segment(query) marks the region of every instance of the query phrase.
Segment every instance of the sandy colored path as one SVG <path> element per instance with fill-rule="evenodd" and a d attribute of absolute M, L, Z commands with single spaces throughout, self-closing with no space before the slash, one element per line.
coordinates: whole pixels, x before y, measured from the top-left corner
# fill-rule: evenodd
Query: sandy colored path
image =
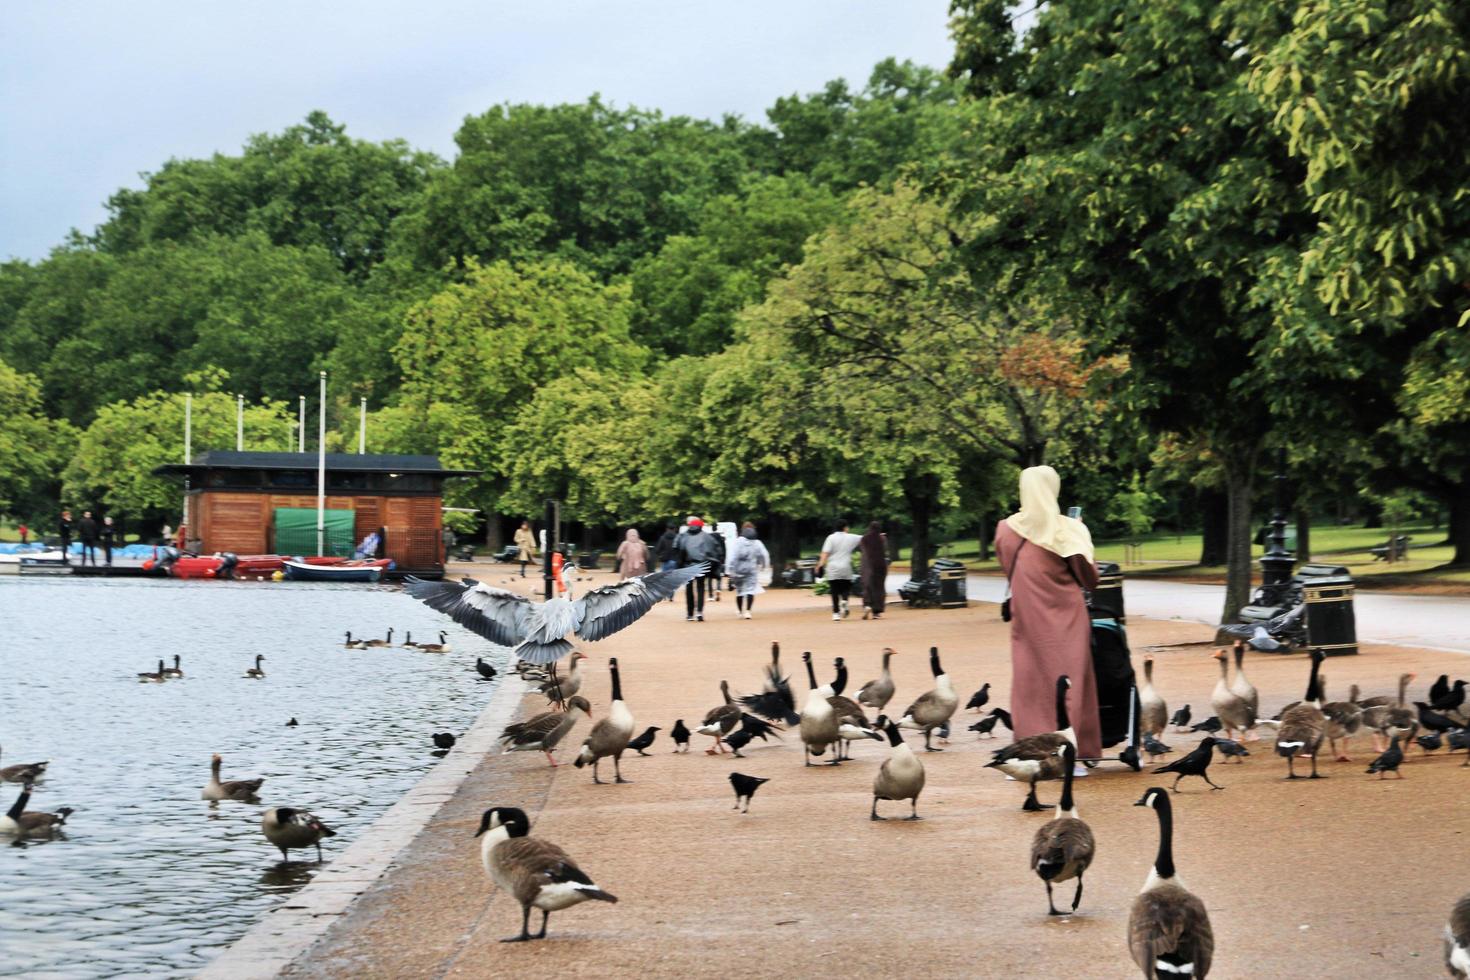
<path fill-rule="evenodd" d="M 1109 764 L 1078 784 L 1078 805 L 1100 842 L 1079 915 L 1049 920 L 1043 886 L 1026 868 L 1030 838 L 1044 818 L 1019 811 L 1023 790 L 982 766 L 1005 740 L 983 740 L 964 730 L 965 716 L 948 751 L 923 756 L 929 775 L 918 822 L 869 823 L 870 783 L 887 745 L 865 742 L 841 768 L 802 769 L 799 740 L 747 750 L 745 760 L 705 756 L 701 737 L 688 755 L 673 755 L 663 733 L 647 757 L 624 762 L 631 785 L 592 785 L 589 770 L 551 769 L 535 754 L 490 755 L 378 883 L 287 974 L 305 977 L 610 976 L 614 977 L 813 976 L 824 970 L 863 976 L 982 977 L 1135 975 L 1123 939 L 1129 904 L 1148 872 L 1157 838 L 1153 814 L 1132 806 L 1147 786 L 1170 782 Z M 1177 866 L 1211 911 L 1217 938 L 1216 977 L 1440 977 L 1439 934 L 1452 901 L 1470 887 L 1466 866 L 1468 770 L 1459 756 L 1413 757 L 1402 781 L 1379 781 L 1362 773 L 1371 754 L 1364 738 L 1353 764 L 1324 762 L 1327 781 L 1286 783 L 1267 736 L 1244 764 L 1211 768 L 1222 793 L 1189 779 L 1177 800 Z M 937 644 L 963 696 L 989 680 L 995 706 L 1008 703 L 1009 638 L 993 604 L 924 612 L 893 605 L 883 622 L 832 622 L 824 602 L 803 591 L 763 594 L 754 621 L 736 620 L 731 596 L 709 607 L 705 624 L 685 623 L 682 602 L 662 605 L 632 629 L 587 649 L 598 669 L 585 691 L 599 716 L 608 702 L 607 656 L 620 657 L 627 701 L 641 726 L 695 720 L 718 702 L 722 677 L 739 690 L 757 689 L 771 640 L 780 640 L 800 703 L 806 694 L 798 654 L 812 649 L 826 680 L 835 654 L 848 657 L 855 687 L 876 673 L 881 647 L 896 648 L 897 709 L 930 687 L 925 652 Z M 519 929 L 519 908 L 484 879 L 473 834 L 483 807 L 518 804 L 532 814 L 534 833 L 561 844 L 620 904 L 589 903 L 553 916 L 547 942 L 501 945 Z M 1135 665 L 1155 646 L 1158 686 L 1173 710 L 1187 701 L 1204 718 L 1216 670 L 1206 645 L 1207 631 L 1196 625 L 1138 620 L 1129 626 Z M 1416 698 L 1438 673 L 1470 674 L 1470 662 L 1458 654 L 1370 647 L 1359 657 L 1328 660 L 1329 696 L 1342 698 L 1350 681 L 1373 693 L 1389 693 L 1400 670 L 1417 670 Z M 1305 689 L 1307 657 L 1252 654 L 1246 665 L 1268 715 Z M 733 812 L 729 771 L 771 777 L 746 817 Z M 1186 751 L 1198 736 L 1176 735 L 1169 744 Z M 1045 786 L 1042 801 L 1055 801 L 1058 787 Z M 491 585 L 516 585 L 482 572 Z M 521 710 L 541 710 L 533 695 Z"/>

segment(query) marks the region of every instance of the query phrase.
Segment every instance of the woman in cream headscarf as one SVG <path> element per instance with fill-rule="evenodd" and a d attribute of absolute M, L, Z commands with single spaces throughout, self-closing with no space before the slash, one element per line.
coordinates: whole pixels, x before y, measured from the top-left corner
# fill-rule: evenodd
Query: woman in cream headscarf
<path fill-rule="evenodd" d="M 1090 533 L 1081 521 L 1062 515 L 1058 501 L 1060 478 L 1049 465 L 1027 468 L 1020 474 L 1020 510 L 998 525 L 995 542 L 997 556 L 1010 581 L 1013 679 L 1010 706 L 1017 738 L 1056 731 L 1055 691 L 1058 676 L 1066 674 L 1072 683 L 1068 696 L 1068 717 L 1077 736 L 1078 758 L 1093 759 L 1101 756 L 1097 693 L 1091 658 L 1091 623 L 1081 590 L 1096 588 L 1097 576 Z"/>

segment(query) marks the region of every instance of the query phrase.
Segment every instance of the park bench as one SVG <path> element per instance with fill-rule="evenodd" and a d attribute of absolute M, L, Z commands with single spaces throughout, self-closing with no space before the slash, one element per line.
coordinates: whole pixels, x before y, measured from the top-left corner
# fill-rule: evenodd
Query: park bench
<path fill-rule="evenodd" d="M 505 563 L 512 563 L 519 560 L 520 548 L 514 544 L 508 544 L 492 556 L 496 562 Z"/>
<path fill-rule="evenodd" d="M 1409 543 L 1413 539 L 1406 535 L 1400 535 L 1387 541 L 1382 545 L 1369 549 L 1375 561 L 1381 560 L 1390 561 L 1402 560 L 1407 557 Z"/>

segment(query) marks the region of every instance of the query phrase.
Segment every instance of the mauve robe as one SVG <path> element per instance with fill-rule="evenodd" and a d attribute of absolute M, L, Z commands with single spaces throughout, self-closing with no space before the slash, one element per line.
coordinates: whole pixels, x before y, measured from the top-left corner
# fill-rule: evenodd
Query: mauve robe
<path fill-rule="evenodd" d="M 1056 731 L 1056 680 L 1065 673 L 1071 680 L 1067 703 L 1069 719 L 1076 734 L 1079 759 L 1101 758 L 1098 698 L 1092 665 L 1090 617 L 1078 582 L 1091 591 L 1098 583 L 1096 567 L 1080 555 L 1067 559 L 1027 541 L 1002 521 L 995 535 L 996 553 L 1003 569 L 1011 576 L 1011 630 L 1013 675 L 1010 707 L 1016 739 Z"/>

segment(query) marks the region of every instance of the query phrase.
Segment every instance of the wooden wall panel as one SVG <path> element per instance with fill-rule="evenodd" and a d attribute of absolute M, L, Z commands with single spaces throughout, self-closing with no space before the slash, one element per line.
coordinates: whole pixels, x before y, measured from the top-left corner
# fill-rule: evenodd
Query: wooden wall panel
<path fill-rule="evenodd" d="M 233 552 L 239 554 L 259 554 L 267 551 L 267 529 L 271 514 L 261 494 L 201 493 L 202 538 L 206 552 Z"/>

